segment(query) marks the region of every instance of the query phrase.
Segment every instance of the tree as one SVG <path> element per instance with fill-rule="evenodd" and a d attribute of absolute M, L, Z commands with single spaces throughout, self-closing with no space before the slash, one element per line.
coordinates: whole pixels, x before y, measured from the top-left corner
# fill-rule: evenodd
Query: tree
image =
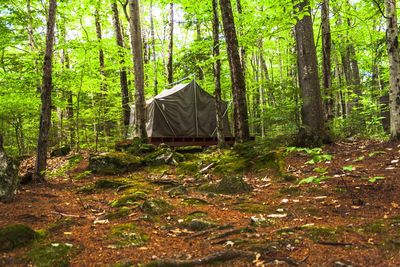
<path fill-rule="evenodd" d="M 122 119 L 124 127 L 124 138 L 127 138 L 127 134 L 130 121 L 130 116 L 129 95 L 127 75 L 127 70 L 125 66 L 125 60 L 124 45 L 119 16 L 118 7 L 116 1 L 114 0 L 111 5 L 111 8 L 113 12 L 113 20 L 116 42 L 119 49 L 120 65 L 120 69 L 119 71 L 121 92 L 122 114 L 123 114 Z"/>
<path fill-rule="evenodd" d="M 308 146 L 319 145 L 325 141 L 326 141 L 326 135 L 324 123 L 324 112 L 323 108 L 319 82 L 317 60 L 310 9 L 308 0 L 304 0 L 294 6 L 301 13 L 305 11 L 307 13 L 302 17 L 298 17 L 295 27 L 296 44 L 298 61 L 299 81 L 303 103 L 302 110 L 302 119 L 303 125 L 299 132 L 299 144 Z"/>
<path fill-rule="evenodd" d="M 174 5 L 171 1 L 170 6 L 170 10 L 169 35 L 168 55 L 167 70 L 167 78 L 169 83 L 172 84 L 173 82 L 173 57 L 174 37 Z"/>
<path fill-rule="evenodd" d="M 217 134 L 218 142 L 218 146 L 221 147 L 225 146 L 225 140 L 222 109 L 221 102 L 222 102 L 221 91 L 221 68 L 220 51 L 219 28 L 220 26 L 218 14 L 218 5 L 217 0 L 212 0 L 213 16 L 213 56 L 215 57 L 214 68 L 215 95 L 216 101 L 215 100 L 216 108 Z"/>
<path fill-rule="evenodd" d="M 130 12 L 130 27 L 131 41 L 133 60 L 134 65 L 135 83 L 135 120 L 136 132 L 137 136 L 143 140 L 147 138 L 146 126 L 145 109 L 144 84 L 144 70 L 143 61 L 142 40 L 142 36 L 139 11 L 139 0 L 129 0 Z"/>
<path fill-rule="evenodd" d="M 56 15 L 56 11 L 57 5 L 56 0 L 50 0 L 48 14 L 46 38 L 46 48 L 44 58 L 41 99 L 41 110 L 39 132 L 37 150 L 37 154 L 34 178 L 36 182 L 44 182 L 44 171 L 46 170 L 47 160 L 47 149 L 49 141 L 49 133 L 51 121 L 51 111 L 52 99 L 51 94 L 53 85 L 52 84 L 52 64 L 54 41 L 54 34 Z"/>
<path fill-rule="evenodd" d="M 238 142 L 244 142 L 250 139 L 248 120 L 245 79 L 239 54 L 238 43 L 232 9 L 230 0 L 220 0 L 220 7 L 222 15 L 223 27 L 225 35 L 229 63 L 231 76 L 233 101 L 234 105 L 235 135 Z"/>
<path fill-rule="evenodd" d="M 331 67 L 331 34 L 329 12 L 329 0 L 323 0 L 321 7 L 322 41 L 322 52 L 323 56 L 322 65 L 322 74 L 323 88 L 324 86 L 326 100 L 325 105 L 326 116 L 328 121 L 332 120 L 334 116 L 333 112 L 334 104 L 334 99 L 332 90 Z"/>
<path fill-rule="evenodd" d="M 390 70 L 390 84 L 389 97 L 390 119 L 390 132 L 392 140 L 398 140 L 400 137 L 400 82 L 399 63 L 398 34 L 397 16 L 396 5 L 396 0 L 385 0 L 386 11 L 387 29 L 387 47 L 389 60 Z"/>
<path fill-rule="evenodd" d="M 155 97 L 158 93 L 158 78 L 157 63 L 156 52 L 156 48 L 155 41 L 156 43 L 155 31 L 153 13 L 153 2 L 154 1 L 150 0 L 150 24 L 151 38 L 151 42 L 152 58 L 153 62 L 154 82 L 154 95 Z"/>

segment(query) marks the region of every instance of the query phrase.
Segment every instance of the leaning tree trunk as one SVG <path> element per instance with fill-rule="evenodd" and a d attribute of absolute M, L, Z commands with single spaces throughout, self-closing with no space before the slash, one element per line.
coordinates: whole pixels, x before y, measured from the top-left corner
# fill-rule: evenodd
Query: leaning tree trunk
<path fill-rule="evenodd" d="M 169 35 L 170 39 L 169 40 L 168 54 L 167 71 L 167 75 L 168 81 L 170 84 L 173 83 L 173 46 L 174 36 L 173 38 L 174 30 L 174 4 L 172 3 L 170 3 L 170 18 L 169 31 L 170 29 Z"/>
<path fill-rule="evenodd" d="M 215 91 L 216 105 L 216 112 L 217 130 L 218 146 L 221 147 L 225 146 L 225 140 L 222 109 L 221 85 L 221 60 L 219 59 L 220 53 L 219 27 L 220 27 L 219 19 L 218 14 L 218 5 L 217 0 L 212 0 L 213 14 L 213 56 L 215 57 L 214 70 Z"/>
<path fill-rule="evenodd" d="M 147 137 L 146 127 L 145 108 L 144 83 L 144 71 L 143 58 L 141 28 L 140 22 L 139 7 L 139 0 L 129 0 L 130 12 L 130 24 L 131 42 L 133 58 L 135 79 L 135 114 L 136 132 L 138 137 L 144 141 Z"/>
<path fill-rule="evenodd" d="M 390 84 L 389 97 L 390 119 L 390 128 L 391 138 L 394 140 L 398 140 L 400 137 L 400 84 L 399 61 L 398 36 L 397 19 L 396 0 L 385 0 L 386 11 L 387 25 L 387 47 L 389 59 L 390 71 Z"/>
<path fill-rule="evenodd" d="M 312 146 L 322 144 L 326 139 L 326 133 L 324 123 L 324 113 L 320 88 L 318 73 L 316 50 L 314 41 L 313 28 L 308 0 L 304 0 L 294 6 L 302 13 L 306 10 L 307 14 L 301 18 L 298 18 L 295 27 L 298 63 L 299 81 L 303 103 L 302 110 L 302 119 L 303 125 L 299 132 L 298 139 L 299 145 Z"/>
<path fill-rule="evenodd" d="M 238 43 L 232 9 L 230 0 L 220 0 L 220 7 L 222 15 L 223 26 L 226 42 L 231 75 L 233 100 L 234 102 L 234 107 L 235 133 L 236 141 L 241 142 L 248 141 L 250 138 L 248 120 L 245 79 L 238 48 Z"/>
<path fill-rule="evenodd" d="M 116 40 L 117 45 L 119 50 L 120 64 L 120 85 L 121 89 L 122 117 L 123 125 L 124 129 L 123 133 L 125 140 L 127 137 L 128 129 L 129 127 L 130 117 L 129 94 L 127 76 L 127 70 L 125 66 L 125 62 L 124 43 L 121 28 L 119 16 L 118 7 L 116 1 L 112 1 L 111 7 L 113 12 L 113 21 Z"/>
<path fill-rule="evenodd" d="M 51 97 L 52 85 L 52 62 L 54 42 L 54 34 L 56 15 L 56 9 L 57 5 L 56 0 L 50 0 L 47 25 L 46 40 L 46 47 L 44 59 L 41 99 L 41 111 L 39 133 L 37 149 L 37 155 L 34 178 L 35 182 L 44 182 L 44 172 L 47 166 L 47 150 L 49 139 L 49 133 L 51 121 L 51 109 L 52 101 Z"/>
<path fill-rule="evenodd" d="M 334 117 L 333 113 L 334 103 L 334 99 L 332 90 L 331 67 L 331 34 L 329 16 L 329 0 L 324 0 L 321 7 L 322 19 L 322 50 L 323 54 L 322 67 L 322 73 L 323 87 L 325 91 L 326 100 L 325 105 L 326 117 L 327 121 L 331 121 Z"/>

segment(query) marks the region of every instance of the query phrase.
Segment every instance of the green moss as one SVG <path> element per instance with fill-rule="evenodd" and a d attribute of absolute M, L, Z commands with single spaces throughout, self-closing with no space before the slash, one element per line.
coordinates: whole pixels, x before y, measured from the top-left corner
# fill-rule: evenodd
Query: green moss
<path fill-rule="evenodd" d="M 217 226 L 217 224 L 211 221 L 210 221 L 203 219 L 192 219 L 190 222 L 184 223 L 184 227 L 192 231 L 201 231 L 212 228 Z"/>
<path fill-rule="evenodd" d="M 29 244 L 38 237 L 38 234 L 28 226 L 20 224 L 14 224 L 10 225 L 0 228 L 0 251 L 4 252 L 5 251 L 9 251 L 21 247 L 25 246 Z"/>
<path fill-rule="evenodd" d="M 147 194 L 141 191 L 133 191 L 135 192 L 130 192 L 117 199 L 114 200 L 109 204 L 113 207 L 132 206 L 136 205 L 137 206 L 139 205 L 139 201 L 141 201 L 147 199 Z"/>
<path fill-rule="evenodd" d="M 94 184 L 88 184 L 90 185 L 85 185 L 78 188 L 76 190 L 77 193 L 88 194 L 93 194 L 95 192 L 95 188 Z"/>
<path fill-rule="evenodd" d="M 166 201 L 162 199 L 150 199 L 145 201 L 144 201 L 142 205 L 141 206 L 142 211 L 150 215 L 161 215 L 170 212 L 174 207 Z"/>
<path fill-rule="evenodd" d="M 205 205 L 210 204 L 205 200 L 197 198 L 185 198 L 182 202 L 183 204 L 192 206 Z"/>
<path fill-rule="evenodd" d="M 207 217 L 207 213 L 202 211 L 197 211 L 193 212 L 189 214 L 184 218 L 184 222 L 187 223 L 188 223 L 195 219 L 202 219 Z"/>
<path fill-rule="evenodd" d="M 387 232 L 388 229 L 387 228 L 384 221 L 382 220 L 378 220 L 373 222 L 369 224 L 368 224 L 363 227 L 364 231 L 368 233 L 372 233 L 379 234 Z"/>
<path fill-rule="evenodd" d="M 70 259 L 74 256 L 77 251 L 78 250 L 74 249 L 72 244 L 64 243 L 51 243 L 53 244 L 43 245 L 34 248 L 28 252 L 27 257 L 35 266 L 40 267 L 65 267 L 69 266 Z"/>
<path fill-rule="evenodd" d="M 181 162 L 177 167 L 177 172 L 178 174 L 193 175 L 197 174 L 199 170 L 199 166 L 197 161 L 184 161 L 186 162 Z"/>
<path fill-rule="evenodd" d="M 122 186 L 126 186 L 127 184 L 126 182 L 118 180 L 112 180 L 104 179 L 100 179 L 95 182 L 94 187 L 96 189 L 116 189 Z"/>
<path fill-rule="evenodd" d="M 265 205 L 258 203 L 251 203 L 247 202 L 245 203 L 240 203 L 234 206 L 233 208 L 239 211 L 250 213 L 261 214 L 267 213 L 268 211 L 268 207 Z"/>
<path fill-rule="evenodd" d="M 149 236 L 141 232 L 136 225 L 132 223 L 127 223 L 129 224 L 121 224 L 116 226 L 111 229 L 110 237 L 116 246 L 120 248 L 125 247 L 142 246 L 148 242 L 149 238 Z"/>
<path fill-rule="evenodd" d="M 337 242 L 338 236 L 338 229 L 334 228 L 325 227 L 311 226 L 306 226 L 302 227 L 302 229 L 309 238 L 315 242 L 322 242 L 320 241 L 329 242 Z"/>
<path fill-rule="evenodd" d="M 214 185 L 207 185 L 200 187 L 200 190 L 208 192 L 211 192 L 223 194 L 234 194 L 247 193 L 251 191 L 252 190 L 251 186 L 244 181 L 242 177 L 224 177 L 218 184 Z"/>

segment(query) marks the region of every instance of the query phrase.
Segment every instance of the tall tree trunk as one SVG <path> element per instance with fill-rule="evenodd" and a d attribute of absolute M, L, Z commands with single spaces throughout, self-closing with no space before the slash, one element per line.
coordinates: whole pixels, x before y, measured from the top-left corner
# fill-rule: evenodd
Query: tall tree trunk
<path fill-rule="evenodd" d="M 37 47 L 34 36 L 33 23 L 31 7 L 31 0 L 27 0 L 27 5 L 26 3 L 27 9 L 27 15 L 28 23 L 27 27 L 29 43 L 32 52 L 36 53 L 37 49 Z M 34 64 L 35 72 L 37 76 L 36 85 L 37 92 L 40 93 L 41 91 L 41 84 L 39 76 L 40 76 L 39 71 L 40 73 L 39 67 L 38 60 L 36 56 L 35 57 Z"/>
<path fill-rule="evenodd" d="M 235 133 L 236 141 L 241 142 L 247 141 L 250 139 L 247 108 L 246 91 L 246 84 L 239 53 L 238 44 L 233 14 L 230 0 L 220 0 L 220 7 L 222 15 L 223 27 L 225 35 L 228 55 L 228 59 L 230 67 L 232 86 L 232 91 L 234 106 Z"/>
<path fill-rule="evenodd" d="M 219 30 L 220 24 L 218 14 L 218 5 L 217 0 L 212 0 L 213 16 L 213 55 L 215 59 L 214 68 L 215 93 L 216 103 L 215 101 L 216 107 L 217 135 L 218 141 L 218 146 L 221 147 L 225 146 L 225 139 L 223 119 L 222 108 L 221 85 L 221 60 L 219 59 L 220 53 L 220 49 Z"/>
<path fill-rule="evenodd" d="M 199 19 L 196 20 L 196 26 L 197 40 L 199 43 L 202 39 L 201 30 L 201 23 Z M 204 80 L 204 72 L 201 66 L 197 66 L 198 70 L 198 79 L 200 80 Z"/>
<path fill-rule="evenodd" d="M 334 99 L 332 90 L 331 67 L 331 35 L 329 15 L 329 0 L 324 0 L 321 7 L 322 25 L 322 50 L 323 54 L 322 67 L 322 73 L 323 87 L 325 92 L 326 100 L 325 104 L 326 118 L 329 121 L 334 118 L 333 110 L 334 104 Z"/>
<path fill-rule="evenodd" d="M 116 40 L 119 49 L 120 65 L 120 84 L 121 90 L 122 118 L 124 130 L 123 131 L 123 135 L 126 140 L 127 137 L 130 119 L 129 92 L 128 87 L 127 70 L 125 66 L 125 60 L 124 45 L 123 38 L 121 30 L 119 15 L 118 7 L 116 1 L 112 1 L 111 7 L 113 12 L 113 21 Z"/>
<path fill-rule="evenodd" d="M 54 41 L 54 33 L 56 17 L 56 11 L 57 5 L 56 0 L 50 0 L 47 24 L 46 39 L 46 47 L 44 59 L 43 72 L 43 77 L 41 97 L 41 111 L 39 133 L 37 149 L 37 155 L 34 178 L 35 182 L 44 182 L 44 172 L 47 166 L 47 150 L 49 139 L 49 133 L 51 121 L 51 109 L 52 101 L 51 97 L 52 87 L 52 64 Z"/>
<path fill-rule="evenodd" d="M 135 79 L 135 113 L 136 133 L 139 138 L 141 138 L 144 142 L 147 137 L 146 127 L 146 123 L 144 87 L 144 68 L 143 64 L 142 37 L 139 9 L 139 0 L 129 0 L 130 12 L 130 24 L 131 42 L 133 58 Z"/>
<path fill-rule="evenodd" d="M 154 95 L 155 97 L 158 93 L 158 78 L 157 63 L 156 52 L 156 48 L 155 41 L 156 43 L 155 32 L 154 22 L 153 13 L 153 0 L 150 0 L 150 26 L 151 36 L 152 56 L 153 65 L 154 81 L 153 89 L 154 91 Z"/>
<path fill-rule="evenodd" d="M 399 61 L 398 36 L 397 14 L 396 7 L 396 0 L 385 0 L 387 23 L 387 47 L 389 59 L 390 71 L 390 85 L 389 96 L 390 118 L 390 132 L 392 140 L 398 140 L 400 137 L 400 84 Z"/>
<path fill-rule="evenodd" d="M 174 4 L 172 3 L 170 3 L 170 10 L 169 35 L 168 57 L 167 68 L 167 77 L 168 81 L 170 84 L 173 83 L 173 54 L 174 38 L 173 33 L 174 35 Z"/>
<path fill-rule="evenodd" d="M 65 92 L 65 97 L 67 101 L 66 114 L 68 123 L 69 137 L 69 144 L 71 148 L 74 147 L 74 120 L 73 122 L 74 117 L 73 102 L 73 96 L 72 91 L 67 89 Z M 66 45 L 66 32 L 65 19 L 66 18 L 62 17 L 62 22 L 60 26 L 61 33 L 63 45 L 62 54 L 63 68 L 68 72 L 70 69 L 70 60 L 67 48 L 65 47 Z"/>
<path fill-rule="evenodd" d="M 96 140 L 97 140 L 99 133 L 100 128 L 100 124 L 103 124 L 104 128 L 104 132 L 105 136 L 110 136 L 110 127 L 109 122 L 106 118 L 108 112 L 106 106 L 107 106 L 106 101 L 107 84 L 105 82 L 105 68 L 104 51 L 102 47 L 102 29 L 100 19 L 99 9 L 101 5 L 101 0 L 98 0 L 98 4 L 95 10 L 95 18 L 96 34 L 99 47 L 98 53 L 99 57 L 99 65 L 100 79 L 101 79 L 100 83 L 101 99 L 99 107 L 100 108 L 100 112 L 98 120 L 95 124 Z"/>
<path fill-rule="evenodd" d="M 301 12 L 307 11 L 307 14 L 300 19 L 298 18 L 295 28 L 298 61 L 299 81 L 303 103 L 302 110 L 302 118 L 303 126 L 299 132 L 298 138 L 299 145 L 313 146 L 322 144 L 326 139 L 326 133 L 324 123 L 324 111 L 322 103 L 318 73 L 316 50 L 314 40 L 313 28 L 308 0 L 304 0 L 294 6 Z"/>

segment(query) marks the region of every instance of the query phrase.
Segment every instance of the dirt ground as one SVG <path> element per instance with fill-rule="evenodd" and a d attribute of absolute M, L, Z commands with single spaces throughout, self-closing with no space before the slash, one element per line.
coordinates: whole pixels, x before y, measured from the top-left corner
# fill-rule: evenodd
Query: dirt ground
<path fill-rule="evenodd" d="M 190 261 L 222 256 L 215 266 L 400 266 L 400 183 L 399 170 L 400 144 L 374 141 L 346 141 L 327 146 L 310 162 L 314 155 L 308 151 L 294 150 L 286 157 L 285 171 L 296 181 L 286 181 L 267 169 L 243 174 L 244 178 L 253 188 L 252 192 L 230 195 L 204 193 L 198 190 L 199 181 L 189 175 L 178 174 L 173 166 L 161 171 L 147 168 L 134 173 L 115 176 L 101 176 L 89 174 L 79 180 L 71 177 L 86 170 L 87 160 L 83 160 L 74 170 L 50 179 L 48 184 L 38 185 L 27 184 L 21 187 L 13 202 L 0 205 L 0 228 L 13 223 L 24 224 L 44 233 L 41 238 L 28 246 L 0 254 L 0 266 L 30 266 L 29 254 L 33 247 L 45 244 L 67 244 L 75 248 L 75 252 L 68 255 L 71 266 L 140 266 L 156 260 L 168 259 Z M 162 214 L 148 216 L 139 202 L 129 202 L 122 208 L 109 204 L 125 194 L 124 188 L 93 189 L 90 185 L 101 179 L 118 180 L 122 178 L 131 181 L 138 189 L 145 188 L 146 198 L 165 199 L 175 208 Z M 187 227 L 191 217 L 198 216 L 211 224 L 197 229 L 192 225 Z M 116 229 L 122 225 L 135 225 L 133 230 L 119 236 Z M 54 158 L 49 165 L 56 169 L 65 164 L 66 158 Z M 173 186 L 182 187 L 189 192 L 174 195 L 170 191 Z M 202 180 L 220 180 L 218 175 L 205 174 Z M 322 181 L 298 184 L 304 178 Z M 209 266 L 198 261 L 198 266 Z"/>

